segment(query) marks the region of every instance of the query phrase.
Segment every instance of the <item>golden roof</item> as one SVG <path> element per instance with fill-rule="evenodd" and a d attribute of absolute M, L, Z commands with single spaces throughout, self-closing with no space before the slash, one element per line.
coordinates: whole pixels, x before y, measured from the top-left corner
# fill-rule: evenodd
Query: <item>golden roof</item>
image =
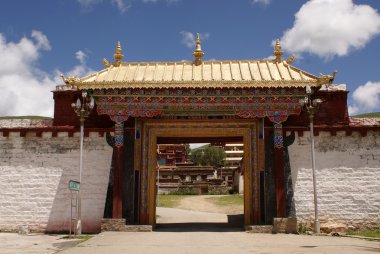
<path fill-rule="evenodd" d="M 93 74 L 80 78 L 64 78 L 65 83 L 75 86 L 79 89 L 114 88 L 135 88 L 139 89 L 150 88 L 221 88 L 290 87 L 319 86 L 333 82 L 333 77 L 328 75 L 316 76 L 301 70 L 289 64 L 294 60 L 294 56 L 287 60 L 281 59 L 282 53 L 280 44 L 277 40 L 274 53 L 276 58 L 272 60 L 267 59 L 261 60 L 243 60 L 221 61 L 200 61 L 200 58 L 196 58 L 194 62 L 189 61 L 169 62 L 120 62 L 122 56 L 120 42 L 117 46 L 117 58 L 115 57 L 116 62 L 110 64 L 105 58 L 103 62 L 106 68 Z M 201 53 L 200 46 L 197 40 L 197 47 Z"/>

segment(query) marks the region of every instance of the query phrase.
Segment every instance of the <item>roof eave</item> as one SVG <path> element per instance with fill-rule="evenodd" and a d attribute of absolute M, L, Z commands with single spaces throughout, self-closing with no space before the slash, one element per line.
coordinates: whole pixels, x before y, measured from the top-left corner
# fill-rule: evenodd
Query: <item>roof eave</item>
<path fill-rule="evenodd" d="M 277 88 L 300 87 L 310 86 L 313 87 L 319 87 L 327 83 L 327 80 L 318 79 L 312 80 L 303 80 L 283 81 L 279 80 L 265 81 L 199 81 L 192 81 L 164 82 L 166 81 L 158 82 L 150 82 L 146 81 L 142 82 L 126 82 L 104 81 L 98 82 L 94 81 L 90 82 L 82 82 L 78 80 L 72 80 L 69 84 L 81 90 L 92 89 L 182 89 L 201 88 L 212 89 L 256 88 Z"/>

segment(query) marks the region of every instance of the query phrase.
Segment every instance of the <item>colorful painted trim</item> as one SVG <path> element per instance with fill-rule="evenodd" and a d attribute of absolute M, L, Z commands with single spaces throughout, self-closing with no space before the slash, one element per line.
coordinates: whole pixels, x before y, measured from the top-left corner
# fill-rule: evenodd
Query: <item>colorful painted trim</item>
<path fill-rule="evenodd" d="M 124 142 L 124 126 L 123 122 L 119 123 L 116 122 L 115 124 L 114 139 L 115 140 L 114 145 L 116 147 L 122 147 Z"/>
<path fill-rule="evenodd" d="M 226 115 L 233 115 L 245 118 L 257 118 L 268 117 L 273 123 L 280 123 L 286 120 L 289 115 L 294 114 L 299 114 L 301 110 L 299 103 L 299 99 L 304 97 L 304 90 L 296 88 L 268 89 L 179 89 L 174 90 L 166 89 L 159 90 L 109 89 L 97 89 L 91 92 L 96 100 L 98 114 L 106 114 L 110 116 L 112 120 L 118 123 L 125 121 L 130 117 L 136 117 L 149 118 L 162 115 L 185 115 L 192 116 L 205 115 L 209 116 Z"/>
<path fill-rule="evenodd" d="M 283 137 L 282 124 L 280 123 L 275 123 L 274 126 L 274 147 L 278 149 L 282 149 L 283 147 Z"/>

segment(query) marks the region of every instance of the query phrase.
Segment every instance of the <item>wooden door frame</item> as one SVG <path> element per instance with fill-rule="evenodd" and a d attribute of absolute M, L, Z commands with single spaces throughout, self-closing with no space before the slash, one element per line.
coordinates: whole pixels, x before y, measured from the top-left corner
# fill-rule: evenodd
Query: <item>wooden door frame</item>
<path fill-rule="evenodd" d="M 258 124 L 256 119 L 249 119 L 197 120 L 175 120 L 150 119 L 142 121 L 141 127 L 142 131 L 141 149 L 136 154 L 141 160 L 139 211 L 140 215 L 140 224 L 146 224 L 155 226 L 156 220 L 156 178 L 157 156 L 157 137 L 237 137 L 235 136 L 243 137 L 244 149 L 243 165 L 244 171 L 244 223 L 246 226 L 259 224 L 260 212 L 260 192 L 259 170 L 257 165 L 259 152 L 258 141 Z"/>

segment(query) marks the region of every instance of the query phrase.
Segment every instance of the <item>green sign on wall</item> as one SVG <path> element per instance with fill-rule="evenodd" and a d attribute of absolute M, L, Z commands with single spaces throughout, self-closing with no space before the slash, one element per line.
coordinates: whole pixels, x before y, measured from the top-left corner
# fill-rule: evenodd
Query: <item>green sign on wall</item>
<path fill-rule="evenodd" d="M 79 191 L 80 187 L 80 182 L 72 180 L 70 180 L 69 183 L 69 189 L 72 190 Z"/>

